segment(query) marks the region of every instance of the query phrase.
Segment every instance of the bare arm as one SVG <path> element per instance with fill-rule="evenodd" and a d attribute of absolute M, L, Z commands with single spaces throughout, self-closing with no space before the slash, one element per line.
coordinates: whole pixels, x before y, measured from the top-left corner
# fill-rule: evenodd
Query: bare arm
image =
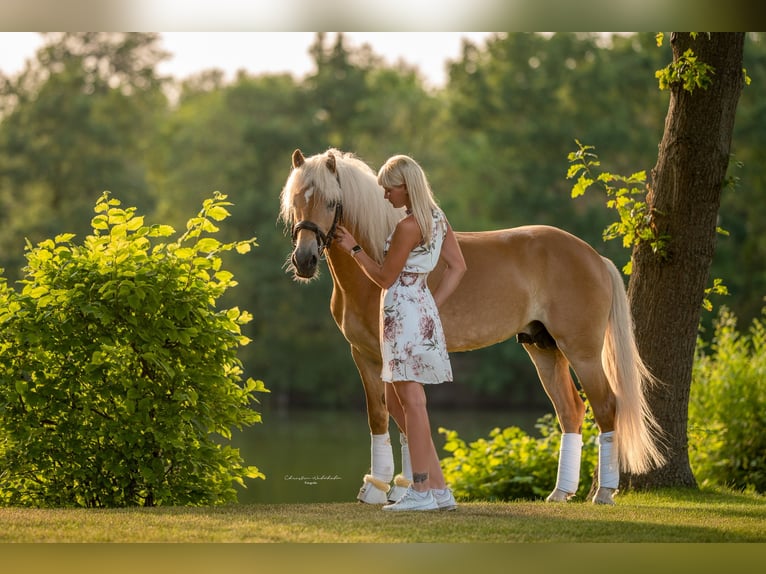
<path fill-rule="evenodd" d="M 463 255 L 454 232 L 448 223 L 448 228 L 447 235 L 442 246 L 440 257 L 446 264 L 446 268 L 439 284 L 433 293 L 433 297 L 438 307 L 455 291 L 467 269 Z"/>
<path fill-rule="evenodd" d="M 388 252 L 381 265 L 362 250 L 353 256 L 366 275 L 376 284 L 383 289 L 389 288 L 395 281 L 400 274 L 405 265 L 410 252 L 422 239 L 420 229 L 413 217 L 406 217 L 398 223 L 391 240 Z M 355 239 L 344 226 L 338 226 L 335 237 L 341 247 L 350 252 L 356 243 Z"/>

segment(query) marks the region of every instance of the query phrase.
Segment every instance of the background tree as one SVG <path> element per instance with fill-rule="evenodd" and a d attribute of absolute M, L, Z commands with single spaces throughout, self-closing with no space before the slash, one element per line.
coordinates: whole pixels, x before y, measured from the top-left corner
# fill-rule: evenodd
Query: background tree
<path fill-rule="evenodd" d="M 88 213 L 96 198 L 106 189 L 117 189 L 132 204 L 144 210 L 152 208 L 152 197 L 147 184 L 145 157 L 158 113 L 165 108 L 166 103 L 156 65 L 167 56 L 158 46 L 159 34 L 95 33 L 46 33 L 46 43 L 18 77 L 1 82 L 0 97 L 3 127 L 0 134 L 0 250 L 16 255 L 9 272 L 13 278 L 22 262 L 23 242 L 19 242 L 19 235 L 35 241 L 65 231 L 83 234 L 88 231 Z"/>
<path fill-rule="evenodd" d="M 665 465 L 644 475 L 627 477 L 626 482 L 635 487 L 692 486 L 696 483 L 689 464 L 687 434 L 688 407 L 692 368 L 702 305 L 715 249 L 717 222 L 721 194 L 729 164 L 731 143 L 737 105 L 744 81 L 743 66 L 744 33 L 722 33 L 702 34 L 672 33 L 670 41 L 674 56 L 667 75 L 671 97 L 656 166 L 653 170 L 647 201 L 652 213 L 652 225 L 658 234 L 670 236 L 664 253 L 654 253 L 648 243 L 642 242 L 633 250 L 633 272 L 629 285 L 629 297 L 636 326 L 637 344 L 644 360 L 661 383 L 653 388 L 649 398 L 650 406 L 666 435 L 668 460 Z"/>
<path fill-rule="evenodd" d="M 547 222 L 574 232 L 622 266 L 629 255 L 615 242 L 603 243 L 601 233 L 612 217 L 596 194 L 571 202 L 566 159 L 576 138 L 597 148 L 605 170 L 615 173 L 649 172 L 655 163 L 670 93 L 658 90 L 651 75 L 672 58 L 668 42 L 658 49 L 652 33 L 628 34 L 606 38 L 591 34 L 552 34 L 494 34 L 484 43 L 465 42 L 462 53 L 450 65 L 447 85 L 427 88 L 417 70 L 404 62 L 388 65 L 367 46 L 356 46 L 330 35 L 318 36 L 314 49 L 315 70 L 301 80 L 286 74 L 238 75 L 231 80 L 214 68 L 191 78 L 160 78 L 154 65 L 164 57 L 156 34 L 53 34 L 20 75 L 0 78 L 0 264 L 11 282 L 22 274 L 24 237 L 34 241 L 68 231 L 87 232 L 92 205 L 106 188 L 140 208 L 148 219 L 183 225 L 182 217 L 213 191 L 226 192 L 237 206 L 223 234 L 258 237 L 259 247 L 247 261 L 235 257 L 228 262 L 241 283 L 225 295 L 226 303 L 251 310 L 255 320 L 244 327 L 256 343 L 243 349 L 243 363 L 270 384 L 269 403 L 342 408 L 362 406 L 364 399 L 347 347 L 326 310 L 331 286 L 328 273 L 309 286 L 297 287 L 282 270 L 291 245 L 276 217 L 278 196 L 290 168 L 289 157 L 295 146 L 315 154 L 334 144 L 356 153 L 375 168 L 393 153 L 402 151 L 420 159 L 455 227 L 468 230 Z M 766 110 L 758 89 L 744 91 L 738 107 L 732 151 L 738 185 L 723 193 L 719 224 L 732 233 L 719 241 L 711 275 L 724 278 L 731 295 L 724 300 L 744 325 L 759 315 L 765 293 L 766 211 L 752 208 L 766 201 L 766 180 L 762 173 Z M 470 404 L 542 413 L 549 405 L 526 355 L 513 341 L 476 352 L 455 354 L 453 364 L 461 383 L 433 398 L 442 406 Z M 766 83 L 766 47 L 760 32 L 746 35 L 745 65 L 755 87 Z M 713 314 L 703 313 L 702 322 L 709 328 Z M 62 199 L 52 208 L 53 186 Z M 113 77 L 109 69 L 129 70 Z"/>

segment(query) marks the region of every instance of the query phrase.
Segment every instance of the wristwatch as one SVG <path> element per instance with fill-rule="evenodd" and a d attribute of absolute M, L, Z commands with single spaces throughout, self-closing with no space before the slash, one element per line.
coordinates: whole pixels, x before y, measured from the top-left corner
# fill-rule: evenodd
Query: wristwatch
<path fill-rule="evenodd" d="M 356 256 L 357 254 L 363 250 L 361 246 L 357 244 L 358 245 L 355 245 L 351 248 L 350 253 L 352 256 Z"/>

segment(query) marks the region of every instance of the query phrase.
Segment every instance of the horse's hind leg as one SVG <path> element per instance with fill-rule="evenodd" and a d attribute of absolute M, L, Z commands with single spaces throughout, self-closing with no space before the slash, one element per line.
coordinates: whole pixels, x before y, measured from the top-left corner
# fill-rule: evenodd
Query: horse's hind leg
<path fill-rule="evenodd" d="M 571 376 L 567 359 L 558 348 L 541 348 L 533 344 L 523 344 L 525 349 L 535 365 L 539 377 L 546 393 L 553 404 L 562 432 L 562 438 L 559 457 L 556 487 L 545 500 L 552 502 L 564 502 L 577 492 L 579 484 L 580 467 L 582 448 L 582 426 L 585 414 L 585 407 Z"/>
<path fill-rule="evenodd" d="M 598 488 L 593 498 L 593 502 L 597 504 L 614 504 L 613 496 L 617 491 L 619 484 L 619 468 L 618 455 L 613 433 L 615 425 L 616 407 L 616 399 L 610 387 L 599 357 L 587 358 L 579 358 L 574 352 L 569 355 L 574 370 L 591 406 L 599 431 Z"/>

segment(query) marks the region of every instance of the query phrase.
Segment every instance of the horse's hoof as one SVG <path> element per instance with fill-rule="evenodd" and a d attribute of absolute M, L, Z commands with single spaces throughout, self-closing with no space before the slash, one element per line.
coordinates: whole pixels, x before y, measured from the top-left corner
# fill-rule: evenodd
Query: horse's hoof
<path fill-rule="evenodd" d="M 546 498 L 546 502 L 567 502 L 574 494 L 565 492 L 559 489 L 555 489 L 554 491 L 550 493 L 548 497 Z"/>
<path fill-rule="evenodd" d="M 599 487 L 597 491 L 592 500 L 593 504 L 615 505 L 615 502 L 613 498 L 617 493 L 617 489 L 603 487 Z"/>
<path fill-rule="evenodd" d="M 364 476 L 364 482 L 356 498 L 361 502 L 369 504 L 384 504 L 388 503 L 388 496 L 389 488 L 387 484 L 383 484 L 382 481 L 375 479 L 369 475 Z"/>

